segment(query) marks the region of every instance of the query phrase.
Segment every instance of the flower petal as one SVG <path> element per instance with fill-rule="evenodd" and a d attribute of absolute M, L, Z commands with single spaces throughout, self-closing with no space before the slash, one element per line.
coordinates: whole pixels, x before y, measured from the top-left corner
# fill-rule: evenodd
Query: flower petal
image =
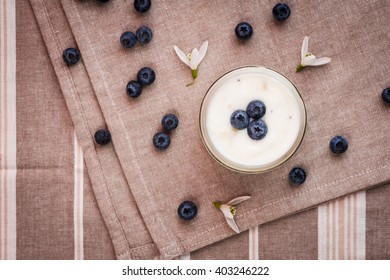
<path fill-rule="evenodd" d="M 307 36 L 305 36 L 303 42 L 301 50 L 301 59 L 303 59 L 308 52 L 308 43 L 309 37 Z"/>
<path fill-rule="evenodd" d="M 301 65 L 304 66 L 311 66 L 313 62 L 314 61 L 316 60 L 316 56 L 311 54 L 309 55 L 307 55 L 301 59 Z"/>
<path fill-rule="evenodd" d="M 175 44 L 174 49 L 175 51 L 180 60 L 188 66 L 190 66 L 189 61 L 187 57 L 182 50 L 180 50 Z"/>
<path fill-rule="evenodd" d="M 226 218 L 226 220 L 228 224 L 236 233 L 240 233 L 240 231 L 235 221 L 233 220 L 235 219 L 232 219 Z"/>
<path fill-rule="evenodd" d="M 230 205 L 234 205 L 233 206 L 238 204 L 242 202 L 251 198 L 250 196 L 240 196 L 242 197 L 238 197 L 233 199 L 226 204 Z"/>
<path fill-rule="evenodd" d="M 190 65 L 190 66 L 192 70 L 196 70 L 198 66 L 200 61 L 199 60 L 199 52 L 197 48 L 193 49 L 193 50 L 191 54 Z"/>
<path fill-rule="evenodd" d="M 199 60 L 198 64 L 203 60 L 206 54 L 208 47 L 208 41 L 205 41 L 200 48 L 199 53 Z"/>
<path fill-rule="evenodd" d="M 331 60 L 331 58 L 327 57 L 321 57 L 323 58 L 314 59 L 316 60 L 312 61 L 310 65 L 313 66 L 317 66 L 326 64 L 330 62 Z"/>
<path fill-rule="evenodd" d="M 220 209 L 224 215 L 225 217 L 226 218 L 233 219 L 234 217 L 230 210 L 230 206 L 225 204 L 222 204 L 220 208 Z"/>

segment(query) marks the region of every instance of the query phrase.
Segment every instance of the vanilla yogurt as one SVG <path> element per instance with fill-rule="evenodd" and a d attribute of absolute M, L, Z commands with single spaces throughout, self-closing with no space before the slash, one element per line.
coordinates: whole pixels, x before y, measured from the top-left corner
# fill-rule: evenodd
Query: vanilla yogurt
<path fill-rule="evenodd" d="M 245 172 L 263 172 L 277 166 L 285 161 L 294 153 L 302 139 L 305 130 L 306 120 L 306 114 L 303 102 L 298 92 L 292 83 L 282 75 L 272 70 L 262 67 L 243 67 L 227 73 L 214 83 L 207 93 L 202 103 L 200 115 L 200 124 L 202 136 L 205 144 L 210 153 L 222 164 L 234 170 Z M 234 111 L 239 109 L 246 110 L 247 105 L 254 100 L 260 100 L 266 105 L 266 113 L 261 119 L 267 124 L 268 132 L 262 140 L 252 140 L 247 133 L 247 129 L 237 130 L 230 124 L 230 116 Z"/>

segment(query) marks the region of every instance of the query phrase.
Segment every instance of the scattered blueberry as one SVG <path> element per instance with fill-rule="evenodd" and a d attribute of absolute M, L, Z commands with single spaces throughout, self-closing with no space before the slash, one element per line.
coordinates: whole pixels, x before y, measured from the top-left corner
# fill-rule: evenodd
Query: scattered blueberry
<path fill-rule="evenodd" d="M 264 116 L 266 112 L 266 108 L 265 104 L 261 101 L 257 100 L 254 100 L 249 103 L 246 109 L 246 111 L 249 116 L 250 117 L 254 119 L 258 119 L 263 117 Z"/>
<path fill-rule="evenodd" d="M 235 29 L 235 33 L 238 39 L 247 40 L 251 38 L 253 34 L 253 29 L 251 25 L 248 23 L 246 22 L 242 22 L 238 24 Z"/>
<path fill-rule="evenodd" d="M 190 220 L 194 218 L 197 214 L 197 206 L 191 201 L 183 201 L 179 206 L 177 212 L 180 218 L 184 220 Z"/>
<path fill-rule="evenodd" d="M 137 40 L 137 39 L 134 33 L 129 31 L 125 31 L 120 37 L 120 43 L 121 43 L 123 47 L 127 48 L 131 48 L 136 44 Z"/>
<path fill-rule="evenodd" d="M 80 60 L 81 56 L 79 50 L 75 48 L 67 48 L 67 49 L 63 51 L 63 59 L 66 64 L 70 66 L 70 65 L 74 65 Z"/>
<path fill-rule="evenodd" d="M 138 40 L 141 44 L 147 44 L 152 40 L 153 34 L 150 28 L 146 26 L 142 26 L 136 31 L 136 35 Z"/>
<path fill-rule="evenodd" d="M 255 121 L 250 122 L 248 126 L 247 131 L 249 137 L 254 140 L 259 140 L 263 139 L 266 135 L 268 131 L 268 130 L 267 126 L 263 120 L 253 120 Z"/>
<path fill-rule="evenodd" d="M 151 85 L 155 80 L 156 76 L 154 70 L 149 67 L 144 67 L 140 69 L 137 74 L 137 78 L 139 83 L 144 86 L 147 85 Z"/>
<path fill-rule="evenodd" d="M 95 141 L 96 143 L 100 145 L 104 145 L 108 144 L 111 140 L 111 135 L 109 131 L 104 129 L 103 129 L 96 131 L 94 135 Z"/>
<path fill-rule="evenodd" d="M 247 128 L 249 124 L 250 119 L 246 111 L 242 110 L 236 110 L 231 114 L 230 121 L 231 125 L 235 128 L 239 130 L 241 130 Z"/>
<path fill-rule="evenodd" d="M 142 91 L 142 86 L 138 81 L 132 80 L 130 81 L 129 81 L 126 87 L 126 91 L 128 96 L 135 98 L 141 95 Z"/>
<path fill-rule="evenodd" d="M 162 119 L 161 124 L 164 129 L 168 131 L 175 130 L 173 129 L 177 128 L 179 122 L 177 117 L 173 114 L 166 114 Z"/>
<path fill-rule="evenodd" d="M 156 148 L 160 150 L 165 150 L 170 144 L 170 136 L 163 132 L 157 132 L 153 137 L 153 143 Z"/>
<path fill-rule="evenodd" d="M 382 93 L 382 97 L 383 101 L 390 104 L 390 87 L 389 87 L 385 89 L 384 89 Z"/>
<path fill-rule="evenodd" d="M 279 21 L 283 21 L 287 19 L 290 15 L 291 13 L 290 9 L 288 5 L 284 3 L 279 3 L 275 5 L 272 11 L 274 17 Z"/>
<path fill-rule="evenodd" d="M 151 6 L 151 0 L 135 0 L 134 3 L 134 8 L 135 8 L 137 12 L 143 13 L 149 10 Z"/>
<path fill-rule="evenodd" d="M 292 183 L 296 185 L 300 185 L 304 183 L 306 179 L 306 174 L 305 170 L 299 167 L 294 167 L 289 173 L 289 178 Z"/>
<path fill-rule="evenodd" d="M 341 136 L 336 136 L 330 140 L 330 148 L 334 154 L 341 154 L 345 152 L 348 148 L 348 140 Z"/>

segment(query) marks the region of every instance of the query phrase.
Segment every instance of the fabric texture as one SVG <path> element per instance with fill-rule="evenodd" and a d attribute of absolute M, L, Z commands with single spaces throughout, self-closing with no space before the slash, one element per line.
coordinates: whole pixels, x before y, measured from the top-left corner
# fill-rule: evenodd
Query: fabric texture
<path fill-rule="evenodd" d="M 92 116 L 91 101 L 96 98 L 105 122 L 113 137 L 113 146 L 85 150 L 87 167 L 93 154 L 109 154 L 118 158 L 117 168 L 109 166 L 110 173 L 123 171 L 130 189 L 110 186 L 111 201 L 99 199 L 100 188 L 96 192 L 103 216 L 111 215 L 107 222 L 115 220 L 117 228 L 107 225 L 116 245 L 115 236 L 122 232 L 124 239 L 128 239 L 126 232 L 139 227 L 123 222 L 138 208 L 149 232 L 163 258 L 171 258 L 216 242 L 233 234 L 221 215 L 210 203 L 215 200 L 226 201 L 236 196 L 248 194 L 253 198 L 238 209 L 237 222 L 242 230 L 294 213 L 328 200 L 389 180 L 387 160 L 390 152 L 386 147 L 386 117 L 389 109 L 377 97 L 386 84 L 389 71 L 387 64 L 380 63 L 388 57 L 387 28 L 385 24 L 385 10 L 377 7 L 386 3 L 361 1 L 341 9 L 329 1 L 314 4 L 322 14 L 320 20 L 306 16 L 311 13 L 310 8 L 297 3 L 291 6 L 296 15 L 284 24 L 276 24 L 268 12 L 272 7 L 270 3 L 250 2 L 239 5 L 231 0 L 226 6 L 217 1 L 204 6 L 201 2 L 191 4 L 193 9 L 186 9 L 186 2 L 174 5 L 159 1 L 147 15 L 137 16 L 129 3 L 113 1 L 104 6 L 88 1 L 60 1 L 71 29 L 54 27 L 60 19 L 61 7 L 56 8 L 51 1 L 33 0 L 32 4 L 75 125 L 80 144 L 87 143 L 92 146 L 91 128 L 88 133 L 79 127 L 88 125 L 83 116 Z M 230 68 L 255 63 L 279 70 L 293 80 L 300 91 L 307 107 L 308 126 L 304 140 L 294 157 L 282 166 L 266 174 L 244 175 L 232 172 L 218 165 L 207 153 L 203 146 L 198 130 L 198 113 L 201 100 L 211 83 Z M 198 45 L 209 39 L 209 50 L 201 68 L 199 80 L 193 87 L 185 88 L 188 72 L 171 50 L 174 43 L 187 50 Z M 310 35 L 316 52 L 333 56 L 332 64 L 318 69 L 305 69 L 304 73 L 294 74 L 296 59 L 304 35 Z M 174 134 L 171 147 L 166 153 L 157 151 L 150 143 L 151 136 L 159 129 L 159 117 L 168 112 L 176 112 L 182 124 Z M 125 85 L 143 65 L 156 69 L 157 81 L 136 100 L 129 100 L 124 91 Z M 118 44 L 118 36 L 127 29 L 134 29 L 144 24 L 150 25 L 155 34 L 152 43 L 127 51 Z M 231 29 L 244 17 L 262 32 L 245 45 L 238 43 Z M 199 207 L 198 217 L 192 223 L 183 223 L 175 213 L 180 202 L 187 199 L 195 201 Z M 84 59 L 79 65 L 68 69 L 61 60 L 62 48 L 77 43 Z M 328 149 L 329 138 L 341 133 L 350 140 L 350 150 L 342 157 L 335 157 Z M 292 188 L 287 181 L 287 173 L 295 164 L 306 167 L 309 177 L 302 188 Z M 97 166 L 104 161 L 96 155 L 96 166 L 89 168 L 92 181 L 103 175 Z M 67 94 L 91 96 L 82 108 L 76 99 L 69 101 Z M 121 193 L 125 189 L 134 197 L 135 203 L 124 203 Z M 213 14 L 216 9 L 220 10 L 218 24 L 211 24 L 207 19 L 214 19 Z M 88 77 L 93 95 L 78 87 L 85 85 Z M 76 42 L 66 41 L 65 32 L 73 32 Z M 115 217 L 113 208 L 127 214 Z M 84 79 L 80 73 L 85 66 Z M 357 91 L 362 98 L 354 98 Z"/>
<path fill-rule="evenodd" d="M 212 259 L 227 258 L 304 258 L 389 258 L 389 246 L 378 246 L 378 241 L 389 243 L 386 232 L 388 186 L 360 192 L 307 211 L 321 203 L 385 183 L 389 180 L 387 160 L 390 152 L 387 148 L 386 119 L 390 109 L 380 101 L 380 93 L 388 84 L 388 57 L 389 29 L 384 19 L 390 8 L 386 1 L 355 1 L 353 5 L 316 1 L 308 7 L 302 2 L 289 3 L 293 13 L 286 23 L 280 24 L 274 21 L 270 12 L 274 4 L 267 1 L 215 1 L 208 4 L 184 2 L 173 5 L 166 1 L 154 1 L 152 10 L 144 15 L 137 15 L 130 2 L 114 1 L 101 6 L 92 1 L 57 1 L 30 0 L 47 49 L 47 54 L 35 26 L 20 23 L 21 36 L 18 40 L 19 66 L 21 71 L 25 60 L 28 65 L 15 82 L 18 86 L 17 167 L 18 202 L 18 245 L 17 258 L 111 258 L 115 249 L 115 258 L 171 258 L 175 257 Z M 253 64 L 263 65 L 281 71 L 294 82 L 302 94 L 308 113 L 308 127 L 302 144 L 292 159 L 272 172 L 256 175 L 245 175 L 232 172 L 218 165 L 207 153 L 202 143 L 198 129 L 198 113 L 201 100 L 211 83 L 226 71 L 239 66 Z M 209 50 L 200 67 L 199 78 L 192 87 L 184 87 L 191 78 L 189 71 L 174 54 L 173 44 L 190 51 L 205 41 L 209 40 Z M 157 152 L 151 144 L 151 136 L 160 129 L 160 118 L 167 112 L 177 113 L 181 124 L 172 136 L 172 146 L 165 152 Z M 226 224 L 221 213 L 211 205 L 214 200 L 227 200 L 247 193 L 253 198 L 238 207 L 237 222 L 243 233 L 236 236 Z M 136 101 L 127 98 L 124 88 L 129 79 L 135 79 L 138 68 L 149 66 L 156 70 L 157 79 Z M 300 46 L 305 35 L 310 35 L 310 48 L 314 53 L 332 57 L 331 64 L 294 73 L 295 67 L 299 62 Z M 135 30 L 143 24 L 149 25 L 155 34 L 151 44 L 124 51 L 119 43 L 119 35 L 126 30 Z M 176 215 L 177 206 L 186 198 L 195 201 L 200 209 L 195 221 L 184 223 Z M 246 19 L 255 27 L 255 36 L 245 44 L 238 43 L 232 31 L 235 24 Z M 332 156 L 328 146 L 330 138 L 337 134 L 345 135 L 351 143 L 348 152 L 340 157 Z M 288 182 L 287 173 L 295 165 L 303 166 L 308 171 L 308 180 L 299 188 L 292 188 Z M 82 62 L 69 69 L 62 61 L 62 49 L 76 45 L 82 52 Z M 113 143 L 103 147 L 95 146 L 92 136 L 95 130 L 106 127 L 112 132 Z M 34 246 L 37 236 L 53 236 L 52 242 Z M 33 137 L 36 130 L 42 132 L 47 142 L 39 145 Z M 34 58 L 26 45 L 34 40 L 39 47 Z M 17 1 L 20 15 L 30 8 L 26 1 Z M 96 233 L 105 241 L 103 254 L 94 246 L 99 243 Z M 33 95 L 27 93 L 26 81 L 35 86 Z M 34 83 L 34 79 L 44 74 L 45 82 Z M 321 16 L 312 18 L 314 5 Z M 31 199 L 35 181 L 36 199 Z M 88 174 L 80 160 L 84 156 Z M 31 218 L 26 214 L 26 209 L 33 209 Z M 2 249 L 9 242 L 2 237 Z M 2 172 L 8 172 L 9 167 L 2 165 Z M 57 166 L 57 173 L 51 171 L 52 166 Z M 48 185 L 56 185 L 48 193 Z M 44 169 L 51 175 L 42 176 Z M 38 165 L 43 159 L 47 166 Z M 71 119 L 77 136 L 75 140 Z M 103 226 L 100 212 L 108 231 Z"/>
<path fill-rule="evenodd" d="M 2 223 L 1 240 L 16 252 L 12 256 L 9 252 L 4 259 L 72 259 L 76 258 L 93 259 L 111 259 L 115 256 L 111 240 L 98 208 L 81 152 L 77 147 L 74 135 L 74 128 L 53 68 L 31 7 L 29 1 L 6 1 L 9 6 L 13 5 L 16 10 L 16 29 L 12 35 L 16 41 L 16 93 L 7 92 L 8 98 L 15 97 L 16 110 L 8 108 L 8 113 L 16 118 L 16 127 L 11 128 L 16 135 L 13 144 L 17 147 L 15 156 L 16 168 L 8 170 L 15 172 L 15 184 L 6 186 L 14 189 L 14 199 L 9 199 L 10 203 L 15 205 L 14 218 L 10 217 L 6 225 Z M 7 229 L 12 221 L 16 224 L 14 233 Z M 7 195 L 11 196 L 12 192 L 8 190 Z M 8 232 L 7 238 L 2 234 Z M 7 18 L 12 19 L 8 13 Z M 15 239 L 14 243 L 9 241 Z"/>
<path fill-rule="evenodd" d="M 60 84 L 68 105 L 69 111 L 73 113 L 76 132 L 85 134 L 80 139 L 79 143 L 85 152 L 86 163 L 88 169 L 97 171 L 96 176 L 91 174 L 92 185 L 97 188 L 95 193 L 103 215 L 108 215 L 105 219 L 109 227 L 114 229 L 111 233 L 114 245 L 119 245 L 116 249 L 117 256 L 131 257 L 130 249 L 136 251 L 139 256 L 153 252 L 154 246 L 146 229 L 128 187 L 113 147 L 96 148 L 92 138 L 95 131 L 106 126 L 90 84 L 88 76 L 83 67 L 69 68 L 62 62 L 62 52 L 67 46 L 71 46 L 76 43 L 68 39 L 65 33 L 55 35 L 56 30 L 66 30 L 66 21 L 61 21 L 62 10 L 58 2 L 50 1 L 45 4 L 33 6 L 38 21 L 41 25 L 41 30 L 48 30 L 41 32 L 48 45 L 49 54 L 54 61 L 53 65 L 58 77 L 67 77 L 66 80 L 59 79 Z M 57 19 L 56 26 L 50 22 L 52 18 Z M 49 40 L 53 37 L 44 36 L 56 36 L 57 40 Z M 49 25 L 43 25 L 46 21 L 51 23 Z M 129 227 L 121 226 L 125 222 Z M 73 36 L 69 32 L 67 36 Z"/>

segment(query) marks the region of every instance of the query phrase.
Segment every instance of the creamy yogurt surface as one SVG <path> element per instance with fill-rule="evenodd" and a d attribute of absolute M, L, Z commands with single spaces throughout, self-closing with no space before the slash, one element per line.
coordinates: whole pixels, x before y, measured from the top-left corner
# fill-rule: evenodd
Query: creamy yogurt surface
<path fill-rule="evenodd" d="M 216 157 L 222 161 L 230 161 L 229 165 L 238 166 L 238 168 L 266 166 L 279 161 L 291 152 L 291 148 L 298 145 L 303 134 L 305 123 L 305 116 L 303 103 L 295 88 L 286 78 L 274 71 L 260 67 L 247 67 L 230 72 L 215 83 L 208 94 L 203 110 L 205 115 L 203 124 L 209 141 L 209 145 L 212 151 L 216 152 Z M 248 136 L 247 129 L 237 130 L 230 123 L 231 114 L 238 109 L 246 110 L 247 105 L 254 100 L 259 100 L 265 103 L 267 113 L 261 118 L 266 124 L 268 128 L 268 134 L 261 140 L 253 140 Z"/>

